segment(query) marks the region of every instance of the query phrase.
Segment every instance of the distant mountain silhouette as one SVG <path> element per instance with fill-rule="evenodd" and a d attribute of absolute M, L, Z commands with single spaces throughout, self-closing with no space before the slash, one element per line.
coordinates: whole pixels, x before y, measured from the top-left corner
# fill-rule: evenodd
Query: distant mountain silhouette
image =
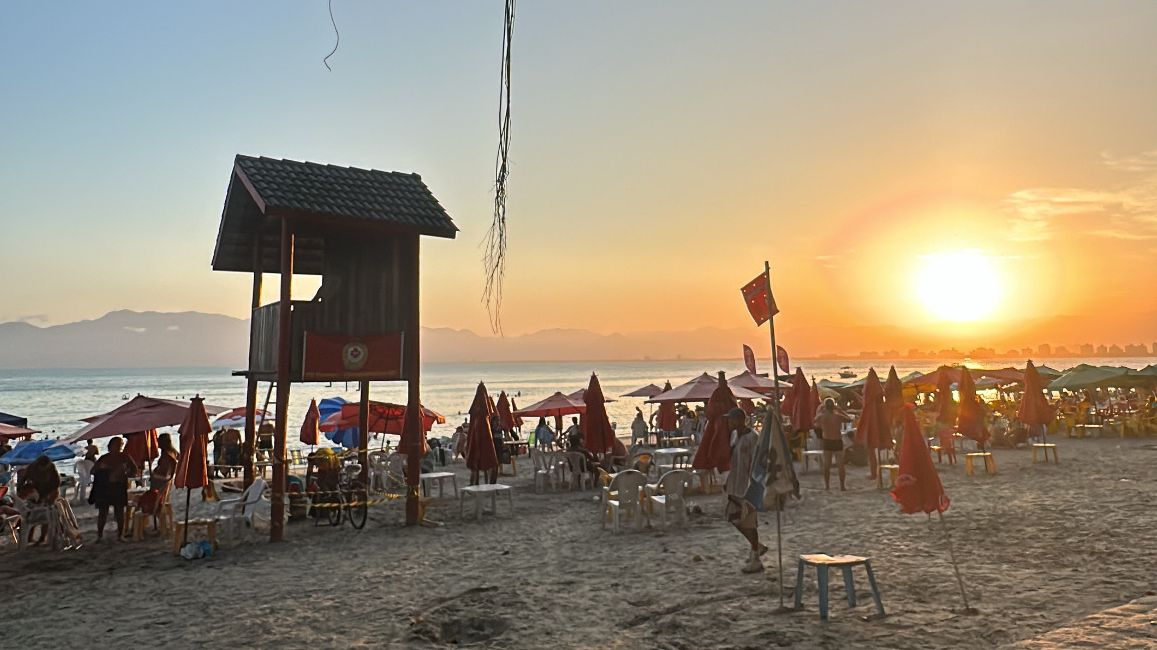
<path fill-rule="evenodd" d="M 44 328 L 22 322 L 0 323 L 0 368 L 163 367 L 189 366 L 243 368 L 247 353 L 249 321 L 222 315 L 193 312 L 168 313 L 121 310 L 94 319 Z M 637 332 L 605 335 L 579 329 L 551 329 L 518 336 L 494 337 L 452 328 L 423 328 L 422 340 L 424 362 L 576 361 L 740 358 L 741 344 L 750 344 L 761 359 L 768 356 L 767 328 L 702 328 L 686 331 Z M 910 348 L 933 351 L 953 346 L 963 351 L 982 345 L 1001 351 L 1044 343 L 1072 346 L 1082 343 L 1147 343 L 1157 339 L 1157 314 L 1144 314 L 1107 322 L 1095 317 L 1061 317 L 1020 323 L 987 340 L 966 335 L 947 340 L 934 326 L 913 330 L 891 326 L 827 326 L 781 331 L 779 341 L 794 358 L 831 353 L 854 354 L 862 350 L 907 352 Z"/>

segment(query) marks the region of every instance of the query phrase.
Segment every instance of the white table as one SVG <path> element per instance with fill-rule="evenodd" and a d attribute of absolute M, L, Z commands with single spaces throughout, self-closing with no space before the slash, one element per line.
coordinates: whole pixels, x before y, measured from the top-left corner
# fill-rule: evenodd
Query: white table
<path fill-rule="evenodd" d="M 443 498 L 444 494 L 444 482 L 448 477 L 452 482 L 455 498 L 459 498 L 459 492 L 457 484 L 456 475 L 452 472 L 444 472 L 438 472 L 422 473 L 419 477 L 421 484 L 428 497 L 429 493 L 429 487 L 426 481 L 436 481 L 438 488 L 438 498 Z"/>
<path fill-rule="evenodd" d="M 496 514 L 496 507 L 497 493 L 504 492 L 507 496 L 511 511 L 513 515 L 512 486 L 501 484 L 482 484 L 464 487 L 459 493 L 460 509 L 460 517 L 464 512 L 464 502 L 465 498 L 468 494 L 473 497 L 475 506 L 474 510 L 476 519 L 480 519 L 482 514 L 482 499 L 484 495 L 489 494 L 491 502 L 491 510 Z"/>

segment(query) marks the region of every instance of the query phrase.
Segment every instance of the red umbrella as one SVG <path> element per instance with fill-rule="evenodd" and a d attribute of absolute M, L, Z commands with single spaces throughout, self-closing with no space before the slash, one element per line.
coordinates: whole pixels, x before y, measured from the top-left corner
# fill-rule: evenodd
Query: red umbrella
<path fill-rule="evenodd" d="M 509 398 L 503 390 L 500 394 L 496 407 L 496 411 L 499 418 L 500 425 L 504 430 L 509 431 L 513 429 L 516 425 Z"/>
<path fill-rule="evenodd" d="M 556 429 L 561 429 L 562 417 L 568 415 L 580 415 L 586 411 L 586 405 L 580 402 L 576 402 L 560 392 L 556 392 L 552 395 L 524 409 L 516 411 L 516 415 L 528 417 L 553 417 L 556 422 Z"/>
<path fill-rule="evenodd" d="M 796 432 L 810 430 L 814 425 L 814 419 L 817 408 L 813 407 L 811 387 L 807 380 L 802 368 L 798 367 L 792 382 L 793 387 L 790 392 L 791 400 L 790 406 L 784 404 L 790 415 L 793 428 Z"/>
<path fill-rule="evenodd" d="M 67 444 L 98 438 L 119 435 L 129 432 L 138 432 L 162 427 L 178 425 L 184 421 L 191 406 L 190 402 L 160 399 L 138 395 L 126 403 L 107 413 L 89 417 L 82 420 L 91 423 L 78 431 L 67 439 Z M 208 414 L 216 414 L 228 410 L 227 408 L 207 406 L 202 403 L 202 409 Z"/>
<path fill-rule="evenodd" d="M 320 419 L 320 413 L 315 399 L 311 399 L 311 402 L 300 430 L 300 435 L 299 440 L 304 444 L 315 446 L 318 444 Z"/>
<path fill-rule="evenodd" d="M 905 402 L 903 395 L 903 388 L 894 365 L 890 367 L 889 373 L 884 386 L 885 407 L 888 414 L 888 418 L 891 423 L 899 423 L 903 420 L 902 415 Z"/>
<path fill-rule="evenodd" d="M 974 382 L 967 368 L 961 368 L 959 388 L 960 402 L 958 409 L 956 427 L 961 434 L 976 441 L 982 449 L 989 436 L 985 421 L 985 411 L 977 396 Z"/>
<path fill-rule="evenodd" d="M 188 524 L 190 496 L 193 489 L 202 488 L 208 484 L 207 467 L 207 453 L 208 435 L 212 430 L 202 398 L 195 396 L 186 410 L 186 415 L 179 428 L 180 440 L 180 456 L 174 479 L 176 488 L 186 488 L 185 535 L 184 544 L 188 539 Z"/>
<path fill-rule="evenodd" d="M 402 435 L 404 428 L 406 407 L 398 404 L 369 401 L 369 432 L 396 435 Z M 351 402 L 342 405 L 340 410 L 327 418 L 319 425 L 322 431 L 331 431 L 358 427 L 360 420 L 360 404 Z M 445 424 L 445 417 L 425 407 L 422 407 L 421 427 L 423 432 L 429 432 L 434 424 Z"/>
<path fill-rule="evenodd" d="M 32 435 L 41 431 L 3 423 L 0 423 L 0 442 L 16 438 L 31 439 Z"/>
<path fill-rule="evenodd" d="M 662 393 L 665 390 L 653 384 L 648 384 L 620 396 L 625 397 L 639 397 L 650 398 Z"/>
<path fill-rule="evenodd" d="M 1033 362 L 1029 359 L 1024 375 L 1024 392 L 1017 411 L 1017 419 L 1028 426 L 1047 426 L 1054 416 L 1053 411 L 1044 395 L 1040 376 Z"/>
<path fill-rule="evenodd" d="M 900 451 L 899 466 L 899 475 L 891 495 L 905 514 L 942 512 L 949 507 L 949 502 L 931 459 L 930 453 L 915 417 L 914 408 L 908 407 L 901 411 L 905 429 Z"/>
<path fill-rule="evenodd" d="M 706 373 L 702 374 L 686 383 L 648 400 L 647 403 L 683 402 L 707 402 L 713 396 L 717 386 L 717 380 Z M 734 398 L 764 399 L 764 395 L 741 387 L 729 386 Z"/>
<path fill-rule="evenodd" d="M 730 466 L 730 437 L 726 421 L 727 413 L 737 407 L 737 402 L 723 372 L 719 372 L 717 386 L 707 403 L 706 412 L 707 423 L 698 449 L 692 463 L 693 469 L 715 469 L 726 472 Z"/>
<path fill-rule="evenodd" d="M 674 402 L 662 402 L 659 407 L 657 418 L 657 428 L 661 431 L 674 431 L 677 427 L 677 415 Z M 668 392 L 672 389 L 669 381 L 665 383 L 664 392 Z"/>
<path fill-rule="evenodd" d="M 150 429 L 146 431 L 130 433 L 125 436 L 126 440 L 123 452 L 131 458 L 138 467 L 142 467 L 159 456 L 159 448 L 158 435 L 156 429 Z"/>
<path fill-rule="evenodd" d="M 518 415 L 518 408 L 513 397 L 510 400 L 510 407 L 513 413 L 513 420 L 516 427 L 522 427 L 524 423 L 523 418 Z"/>
<path fill-rule="evenodd" d="M 885 409 L 883 388 L 874 369 L 871 368 L 865 381 L 863 395 L 863 409 L 857 422 L 855 439 L 860 444 L 864 445 L 870 449 L 889 449 L 892 445 L 891 434 Z"/>
<path fill-rule="evenodd" d="M 597 375 L 592 373 L 589 385 L 584 394 L 584 401 L 586 408 L 583 424 L 584 444 L 588 450 L 601 454 L 612 449 L 615 435 L 610 423 L 606 409 L 604 396 Z"/>
<path fill-rule="evenodd" d="M 814 414 L 818 411 L 821 401 L 819 389 L 813 378 L 811 385 L 810 396 L 811 404 L 811 408 L 813 415 L 814 420 Z"/>
<path fill-rule="evenodd" d="M 900 453 L 898 479 L 891 493 L 894 500 L 899 504 L 902 513 L 909 514 L 936 512 L 942 523 L 949 549 L 950 557 L 966 609 L 970 609 L 959 568 L 943 514 L 949 507 L 950 501 L 945 492 L 931 458 L 930 453 L 915 417 L 914 408 L 908 404 L 903 410 L 904 433 Z"/>
<path fill-rule="evenodd" d="M 498 467 L 499 462 L 494 445 L 490 423 L 490 417 L 493 413 L 484 383 L 479 383 L 475 398 L 469 410 L 470 420 L 467 436 L 466 464 L 468 468 L 474 471 L 488 471 Z"/>
<path fill-rule="evenodd" d="M 741 388 L 762 394 L 772 394 L 776 392 L 776 386 L 774 380 L 752 373 L 748 369 L 731 378 L 728 382 L 733 389 L 737 388 Z M 779 386 L 779 390 L 789 389 L 792 387 L 782 382 Z"/>

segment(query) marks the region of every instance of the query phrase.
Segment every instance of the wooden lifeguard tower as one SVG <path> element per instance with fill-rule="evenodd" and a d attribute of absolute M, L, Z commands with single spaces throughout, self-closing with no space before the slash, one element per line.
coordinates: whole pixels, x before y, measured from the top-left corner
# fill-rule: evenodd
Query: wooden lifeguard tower
<path fill-rule="evenodd" d="M 247 420 L 245 430 L 245 482 L 252 482 L 258 383 L 264 381 L 276 386 L 276 410 L 273 461 L 271 542 L 282 539 L 286 488 L 287 407 L 292 382 L 321 381 L 359 381 L 361 402 L 361 463 L 366 468 L 369 381 L 408 381 L 408 403 L 400 450 L 408 454 L 407 524 L 417 523 L 419 459 L 422 442 L 419 401 L 419 256 L 421 235 L 454 238 L 458 229 L 418 175 L 237 155 L 232 170 L 212 262 L 213 270 L 252 273 L 252 314 L 248 368 L 233 374 L 247 377 Z M 323 283 L 312 301 L 291 301 L 292 275 L 320 275 Z M 264 272 L 280 273 L 280 296 L 278 302 L 260 305 L 262 280 Z"/>

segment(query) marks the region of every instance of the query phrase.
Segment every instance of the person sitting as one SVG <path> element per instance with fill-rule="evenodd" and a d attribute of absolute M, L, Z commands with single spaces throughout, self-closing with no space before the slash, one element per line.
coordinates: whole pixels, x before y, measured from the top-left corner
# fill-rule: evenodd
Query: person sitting
<path fill-rule="evenodd" d="M 45 455 L 41 455 L 26 470 L 18 486 L 18 495 L 30 503 L 42 506 L 51 506 L 58 500 L 61 483 L 61 478 L 53 462 Z M 39 545 L 45 541 L 47 534 L 47 526 L 40 526 L 40 536 L 32 545 Z"/>
<path fill-rule="evenodd" d="M 572 422 L 571 426 L 567 428 L 564 434 L 567 444 L 568 450 L 582 446 L 582 432 L 579 426 L 579 421 L 577 417 L 572 417 Z"/>
<path fill-rule="evenodd" d="M 228 476 L 235 476 L 242 463 L 242 437 L 239 430 L 231 428 L 223 431 L 222 435 L 223 455 L 223 461 L 226 466 L 224 473 Z"/>
<path fill-rule="evenodd" d="M 547 423 L 545 417 L 540 417 L 539 421 L 534 431 L 535 439 L 535 446 L 539 449 L 552 450 L 554 446 L 554 432 Z"/>

